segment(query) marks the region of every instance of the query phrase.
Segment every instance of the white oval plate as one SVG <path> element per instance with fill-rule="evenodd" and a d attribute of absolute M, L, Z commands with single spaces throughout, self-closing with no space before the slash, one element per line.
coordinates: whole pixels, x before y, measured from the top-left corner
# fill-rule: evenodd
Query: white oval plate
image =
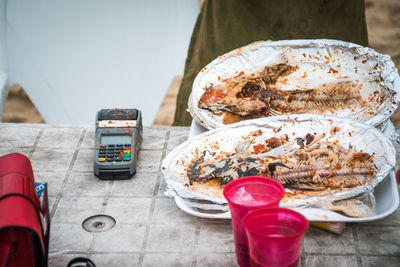
<path fill-rule="evenodd" d="M 344 216 L 332 211 L 312 208 L 294 209 L 302 214 L 310 221 L 342 222 L 366 222 L 381 219 L 391 214 L 396 211 L 399 205 L 399 196 L 398 189 L 394 172 L 392 172 L 375 188 L 374 194 L 376 202 L 375 207 L 375 215 L 370 217 L 360 218 L 353 218 Z M 204 210 L 201 211 L 196 208 L 189 207 L 183 199 L 176 195 L 175 200 L 176 205 L 184 212 L 197 217 L 213 219 L 231 219 L 231 212 L 211 213 Z"/>

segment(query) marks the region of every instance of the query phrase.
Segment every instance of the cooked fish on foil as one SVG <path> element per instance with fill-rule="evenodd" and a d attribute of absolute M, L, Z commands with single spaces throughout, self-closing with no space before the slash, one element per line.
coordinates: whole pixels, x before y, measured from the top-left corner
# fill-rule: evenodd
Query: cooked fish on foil
<path fill-rule="evenodd" d="M 350 198 L 362 193 L 369 192 L 392 170 L 395 164 L 395 151 L 391 142 L 383 134 L 373 127 L 353 120 L 324 115 L 300 114 L 298 115 L 286 115 L 250 120 L 208 131 L 178 146 L 166 156 L 162 164 L 162 172 L 166 181 L 168 190 L 171 195 L 176 194 L 183 198 L 208 200 L 218 204 L 227 203 L 222 194 L 222 189 L 227 183 L 240 177 L 253 175 L 270 177 L 283 184 L 287 191 L 282 203 L 291 207 L 322 200 L 336 201 Z M 283 147 L 287 148 L 283 152 L 273 153 Z"/>
<path fill-rule="evenodd" d="M 313 190 L 317 191 L 322 190 L 340 188 L 348 188 L 371 183 L 377 171 L 373 161 L 373 155 L 368 153 L 358 151 L 351 146 L 347 149 L 336 142 L 338 141 L 321 141 L 325 134 L 316 137 L 312 134 L 307 134 L 304 138 L 297 137 L 298 148 L 293 149 L 291 153 L 280 155 L 278 159 L 267 156 L 263 157 L 263 153 L 269 151 L 274 148 L 271 144 L 286 144 L 288 136 L 278 138 L 274 137 L 267 139 L 262 143 L 254 146 L 250 145 L 237 149 L 231 154 L 225 156 L 221 159 L 215 159 L 211 158 L 206 161 L 205 156 L 208 151 L 204 151 L 202 156 L 189 164 L 187 174 L 190 186 L 195 182 L 203 183 L 212 180 L 217 180 L 222 187 L 231 181 L 240 177 L 253 175 L 270 177 L 281 183 L 285 186 L 292 189 Z"/>
<path fill-rule="evenodd" d="M 193 117 L 203 126 L 210 129 L 244 120 L 286 114 L 298 114 L 303 113 L 326 114 L 352 118 L 374 126 L 388 119 L 396 109 L 400 100 L 400 79 L 396 69 L 390 57 L 382 55 L 371 49 L 349 43 L 331 40 L 291 40 L 293 41 L 260 42 L 243 47 L 218 58 L 205 67 L 198 75 L 195 80 L 189 102 L 189 110 Z"/>
<path fill-rule="evenodd" d="M 281 114 L 292 113 L 323 113 L 328 110 L 337 110 L 345 108 L 358 109 L 366 105 L 377 106 L 381 104 L 385 97 L 382 90 L 376 90 L 372 92 L 368 102 L 362 98 L 360 92 L 362 88 L 362 81 L 357 80 L 349 81 L 341 81 L 325 83 L 317 87 L 311 89 L 307 88 L 290 90 L 281 90 L 277 80 L 290 79 L 290 74 L 298 69 L 298 66 L 292 66 L 288 64 L 281 63 L 273 66 L 266 66 L 262 72 L 249 75 L 236 77 L 228 79 L 221 84 L 216 86 L 212 85 L 208 86 L 199 101 L 198 105 L 200 108 L 209 110 L 216 114 L 221 114 L 225 111 L 230 113 L 225 113 L 223 122 L 228 123 L 248 119 L 252 117 L 258 117 Z M 236 119 L 232 121 L 233 115 L 236 115 Z M 378 83 L 379 79 L 374 82 Z"/>

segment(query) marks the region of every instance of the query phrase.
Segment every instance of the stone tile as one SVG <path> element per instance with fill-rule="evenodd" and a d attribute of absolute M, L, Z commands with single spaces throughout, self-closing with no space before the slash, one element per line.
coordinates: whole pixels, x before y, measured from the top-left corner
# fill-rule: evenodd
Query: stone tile
<path fill-rule="evenodd" d="M 153 196 L 157 179 L 157 174 L 154 174 L 137 172 L 134 177 L 128 180 L 124 180 L 114 181 L 111 187 L 111 196 L 128 196 L 132 197 L 143 196 Z"/>
<path fill-rule="evenodd" d="M 160 164 L 162 153 L 162 151 L 140 151 L 137 169 L 138 172 L 146 173 L 153 172 L 159 172 L 160 168 Z"/>
<path fill-rule="evenodd" d="M 83 173 L 71 172 L 69 177 L 63 190 L 63 196 L 95 196 L 104 197 L 107 191 L 110 186 L 110 182 L 101 180 L 95 176 L 91 173 Z"/>
<path fill-rule="evenodd" d="M 199 241 L 197 251 L 202 252 L 228 252 L 232 253 L 235 252 L 234 239 L 231 225 L 216 225 L 210 224 L 212 225 L 201 225 L 200 228 Z"/>
<path fill-rule="evenodd" d="M 76 171 L 86 171 L 93 172 L 93 163 L 95 154 L 95 150 L 93 149 L 83 149 L 79 150 L 77 157 L 74 163 L 73 170 Z"/>
<path fill-rule="evenodd" d="M 96 253 L 91 255 L 90 259 L 95 263 L 97 267 L 107 267 L 118 266 L 122 267 L 124 266 L 128 267 L 133 266 L 138 266 L 139 258 L 139 254 L 130 253 L 128 254 L 107 253 L 107 254 Z"/>
<path fill-rule="evenodd" d="M 48 195 L 51 196 L 55 196 L 60 192 L 66 173 L 65 171 L 42 171 L 38 170 L 40 171 L 35 171 L 35 181 L 38 182 L 47 183 L 48 185 Z"/>
<path fill-rule="evenodd" d="M 11 153 L 19 153 L 24 155 L 28 157 L 29 151 L 30 153 L 30 148 L 26 148 L 8 147 L 0 147 L 0 157 Z M 0 146 L 2 145 L 0 140 Z"/>
<path fill-rule="evenodd" d="M 34 171 L 38 170 L 43 171 L 51 171 L 66 170 L 68 169 L 74 154 L 74 149 L 36 149 L 31 157 L 31 161 Z"/>
<path fill-rule="evenodd" d="M 196 260 L 196 266 L 215 267 L 236 266 L 238 266 L 235 253 L 222 253 L 218 254 L 214 253 L 207 253 L 205 254 L 201 254 L 197 255 Z"/>
<path fill-rule="evenodd" d="M 48 260 L 48 266 L 51 267 L 64 267 L 73 259 L 77 257 L 83 257 L 87 258 L 87 253 L 73 254 L 57 254 L 59 253 L 52 255 L 50 252 Z"/>
<path fill-rule="evenodd" d="M 93 124 L 93 127 L 88 127 L 86 128 L 86 132 L 83 139 L 81 146 L 81 148 L 89 148 L 94 149 L 95 147 L 95 129 Z"/>
<path fill-rule="evenodd" d="M 379 267 L 383 266 L 388 267 L 398 267 L 400 263 L 400 257 L 391 257 L 379 256 L 381 257 L 375 256 L 365 256 L 361 258 L 363 267 Z"/>
<path fill-rule="evenodd" d="M 143 139 L 141 147 L 141 149 L 157 149 L 159 150 L 163 149 L 165 140 L 166 138 L 167 128 L 157 127 L 144 127 L 143 132 Z"/>
<path fill-rule="evenodd" d="M 200 219 L 184 212 L 177 207 L 173 198 L 157 198 L 155 207 L 152 220 L 152 224 L 171 224 L 178 225 L 184 223 L 188 223 L 195 224 Z"/>
<path fill-rule="evenodd" d="M 38 127 L 22 126 L 24 127 L 12 126 L 4 126 L 7 124 L 3 124 L 0 128 L 0 147 L 31 147 L 35 144 L 36 139 L 42 128 Z"/>
<path fill-rule="evenodd" d="M 56 223 L 52 223 L 50 231 L 50 252 L 74 252 L 76 253 L 89 251 L 90 245 L 92 238 L 92 234 L 82 229 L 82 227 L 78 224 L 70 224 Z"/>
<path fill-rule="evenodd" d="M 80 138 L 81 133 L 84 128 L 78 127 L 70 127 L 66 128 L 62 127 L 57 127 L 53 128 L 45 128 L 40 138 L 37 147 L 56 148 L 76 148 Z"/>
<path fill-rule="evenodd" d="M 362 226 L 356 226 L 358 237 L 360 251 L 362 255 L 393 255 L 400 256 L 400 234 L 399 227 L 388 227 L 384 226 L 380 227 Z"/>
<path fill-rule="evenodd" d="M 120 223 L 144 223 L 148 221 L 152 199 L 150 198 L 109 198 L 105 211 L 105 213 L 112 216 Z"/>
<path fill-rule="evenodd" d="M 194 247 L 196 228 L 196 226 L 192 224 L 166 224 L 162 225 L 152 225 L 150 229 L 149 237 L 147 242 L 146 251 L 157 252 L 174 252 L 178 251 L 183 252 L 189 252 L 193 251 Z"/>
<path fill-rule="evenodd" d="M 199 223 L 203 224 L 220 225 L 226 225 L 232 228 L 231 219 L 224 219 L 206 218 L 197 218 L 199 222 Z"/>
<path fill-rule="evenodd" d="M 56 200 L 56 197 L 50 196 L 48 197 L 49 207 L 49 211 L 51 212 L 53 208 L 54 204 Z"/>
<path fill-rule="evenodd" d="M 80 226 L 85 219 L 89 217 L 100 213 L 103 203 L 103 197 L 94 198 L 84 197 L 62 197 L 58 205 L 55 213 L 53 219 L 52 223 L 58 224 L 61 223 L 73 223 Z"/>
<path fill-rule="evenodd" d="M 304 244 L 305 252 L 310 253 L 330 253 L 351 254 L 355 253 L 354 240 L 351 227 L 347 227 L 344 232 L 340 235 L 335 234 L 327 232 L 317 228 L 310 227 L 306 233 L 304 240 Z"/>
<path fill-rule="evenodd" d="M 141 224 L 129 225 L 118 224 L 112 229 L 106 232 L 96 234 L 96 241 L 94 246 L 93 251 L 98 252 L 139 252 L 141 248 L 143 242 L 145 231 L 145 226 Z"/>
<path fill-rule="evenodd" d="M 173 149 L 180 144 L 184 142 L 188 139 L 190 128 L 186 127 L 173 127 L 172 129 L 171 127 L 168 143 L 166 148 L 170 150 Z"/>
<path fill-rule="evenodd" d="M 166 186 L 166 184 L 165 180 L 163 176 L 161 176 L 160 179 L 159 188 L 157 194 L 158 197 L 168 197 L 165 194 L 167 184 Z"/>
<path fill-rule="evenodd" d="M 176 253 L 158 254 L 150 253 L 146 253 L 143 260 L 142 266 L 176 266 L 176 267 L 180 266 L 184 267 L 189 266 L 191 266 L 192 262 L 192 255 L 188 253 L 187 253 L 180 254 Z"/>
<path fill-rule="evenodd" d="M 358 266 L 357 259 L 355 256 L 339 256 L 317 255 L 309 255 L 304 257 L 304 262 L 302 262 L 302 266 L 313 267 L 318 267 L 322 266 L 327 267 L 338 267 L 336 266 L 345 267 L 351 267 Z"/>

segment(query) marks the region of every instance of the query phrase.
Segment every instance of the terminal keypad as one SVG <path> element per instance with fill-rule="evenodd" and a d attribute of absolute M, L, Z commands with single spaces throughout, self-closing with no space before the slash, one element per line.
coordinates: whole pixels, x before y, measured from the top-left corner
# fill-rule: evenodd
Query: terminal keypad
<path fill-rule="evenodd" d="M 129 144 L 111 144 L 107 145 L 100 145 L 99 150 L 98 162 L 112 162 L 116 161 L 117 162 L 130 161 L 131 159 L 131 145 Z"/>

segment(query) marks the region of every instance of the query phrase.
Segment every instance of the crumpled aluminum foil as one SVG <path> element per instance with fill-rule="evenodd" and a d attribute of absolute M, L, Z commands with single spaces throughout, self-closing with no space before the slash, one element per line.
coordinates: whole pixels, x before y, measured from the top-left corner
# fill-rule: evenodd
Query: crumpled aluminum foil
<path fill-rule="evenodd" d="M 322 191 L 316 195 L 305 194 L 290 198 L 286 198 L 281 202 L 281 206 L 292 207 L 298 207 L 309 206 L 322 200 L 334 201 L 353 197 L 361 193 L 370 192 L 392 171 L 396 163 L 396 154 L 395 149 L 391 141 L 383 135 L 381 131 L 369 125 L 349 119 L 326 115 L 306 114 L 296 114 L 270 117 L 246 121 L 214 129 L 199 135 L 194 138 L 179 145 L 167 155 L 163 161 L 161 170 L 167 185 L 167 195 L 172 196 L 178 195 L 182 198 L 191 199 L 207 200 L 217 204 L 225 204 L 226 200 L 222 195 L 222 191 L 205 185 L 188 186 L 188 179 L 186 175 L 187 167 L 193 159 L 202 154 L 204 150 L 216 152 L 233 152 L 236 145 L 244 141 L 242 136 L 248 136 L 250 132 L 262 129 L 263 135 L 254 137 L 256 145 L 267 138 L 288 134 L 290 142 L 297 137 L 303 137 L 308 133 L 327 134 L 322 140 L 337 140 L 339 144 L 347 148 L 351 144 L 357 151 L 361 150 L 370 154 L 374 153 L 374 162 L 378 171 L 373 183 L 351 188 L 334 191 Z M 339 127 L 339 131 L 333 137 L 330 131 L 335 126 Z"/>
<path fill-rule="evenodd" d="M 332 114 L 330 110 L 325 114 L 343 117 L 349 117 L 373 126 L 385 123 L 398 107 L 400 99 L 400 78 L 394 63 L 388 55 L 381 54 L 370 48 L 351 43 L 341 41 L 324 39 L 308 40 L 260 41 L 234 50 L 217 58 L 201 70 L 194 81 L 191 95 L 189 99 L 189 112 L 202 126 L 208 129 L 213 129 L 224 125 L 222 121 L 223 115 L 216 115 L 209 111 L 198 108 L 198 102 L 207 84 L 220 84 L 221 80 L 235 76 L 242 71 L 246 74 L 260 71 L 267 65 L 272 65 L 284 62 L 298 66 L 307 73 L 307 77 L 299 79 L 295 82 L 301 81 L 301 88 L 307 88 L 310 84 L 317 85 L 323 83 L 348 79 L 364 79 L 368 80 L 371 76 L 380 78 L 380 82 L 363 86 L 361 93 L 364 99 L 368 98 L 373 91 L 372 87 L 386 88 L 388 96 L 378 109 L 368 108 L 352 111 L 351 109 L 337 110 Z M 293 89 L 294 84 L 289 84 L 286 89 Z M 290 75 L 300 75 L 300 70 Z M 331 68 L 339 73 L 330 72 Z"/>
<path fill-rule="evenodd" d="M 400 143 L 400 136 L 399 132 L 396 128 L 392 121 L 390 119 L 384 124 L 384 128 L 383 126 L 382 129 L 377 128 L 382 131 L 382 132 L 386 137 L 395 142 Z"/>

